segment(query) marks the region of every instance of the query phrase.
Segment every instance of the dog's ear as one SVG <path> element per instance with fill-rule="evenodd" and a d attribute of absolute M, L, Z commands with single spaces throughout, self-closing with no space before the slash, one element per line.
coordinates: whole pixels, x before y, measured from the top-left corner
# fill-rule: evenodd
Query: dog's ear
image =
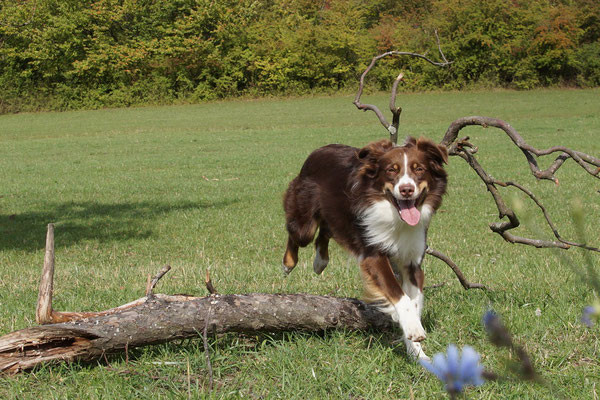
<path fill-rule="evenodd" d="M 435 174 L 446 176 L 446 173 L 443 168 L 443 164 L 448 162 L 448 153 L 447 148 L 443 145 L 439 145 L 432 141 L 428 139 L 424 138 L 419 138 L 416 143 L 418 150 L 424 152 L 427 156 L 430 161 L 430 166 Z"/>
<path fill-rule="evenodd" d="M 360 174 L 372 178 L 376 177 L 379 171 L 379 158 L 388 151 L 394 147 L 394 145 L 390 140 L 385 139 L 379 141 L 373 142 L 364 147 L 357 152 L 357 158 L 361 161 Z"/>
<path fill-rule="evenodd" d="M 403 147 L 412 147 L 417 144 L 417 139 L 411 136 L 410 136 L 406 137 Z"/>

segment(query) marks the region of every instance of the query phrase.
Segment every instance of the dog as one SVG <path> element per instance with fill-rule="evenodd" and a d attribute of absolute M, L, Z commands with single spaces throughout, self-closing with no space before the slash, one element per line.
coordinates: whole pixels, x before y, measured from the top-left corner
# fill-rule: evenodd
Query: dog
<path fill-rule="evenodd" d="M 448 160 L 447 148 L 428 139 L 409 137 L 401 147 L 388 140 L 375 141 L 360 149 L 340 144 L 332 144 L 319 148 L 309 155 L 298 176 L 291 181 L 284 195 L 284 206 L 288 239 L 283 259 L 283 272 L 288 275 L 298 262 L 298 249 L 310 244 L 319 230 L 315 242 L 316 254 L 313 264 L 314 271 L 319 274 L 325 269 L 329 261 L 328 244 L 332 238 L 358 259 L 367 301 L 372 302 L 398 322 L 403 331 L 408 353 L 414 358 L 428 359 L 420 344 L 427 336 L 421 322 L 424 276 L 421 266 L 426 248 L 426 235 L 431 218 L 440 206 L 447 186 L 447 174 L 444 167 Z"/>

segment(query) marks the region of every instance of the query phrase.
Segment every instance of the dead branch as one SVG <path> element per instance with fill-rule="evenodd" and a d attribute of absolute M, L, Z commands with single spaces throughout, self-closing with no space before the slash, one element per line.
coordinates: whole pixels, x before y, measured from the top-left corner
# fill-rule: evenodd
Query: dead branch
<path fill-rule="evenodd" d="M 42 364 L 52 362 L 92 361 L 100 358 L 105 354 L 122 352 L 128 349 L 186 338 L 199 338 L 207 325 L 210 333 L 240 332 L 249 333 L 291 331 L 309 331 L 316 332 L 334 329 L 359 330 L 394 330 L 394 325 L 388 317 L 375 308 L 355 299 L 303 294 L 273 294 L 215 295 L 204 297 L 174 296 L 156 294 L 135 301 L 136 306 L 124 308 L 117 312 L 81 313 L 93 315 L 67 322 L 38 326 L 17 331 L 0 337 L 0 372 L 12 374 L 28 370 Z"/>
<path fill-rule="evenodd" d="M 478 148 L 471 144 L 468 137 L 457 140 L 459 131 L 466 126 L 479 125 L 485 128 L 492 126 L 501 129 L 508 135 L 511 140 L 523 153 L 534 177 L 539 180 L 550 180 L 558 184 L 558 179 L 553 175 L 563 163 L 571 157 L 578 165 L 595 178 L 600 178 L 600 160 L 590 155 L 561 146 L 555 146 L 548 149 L 540 150 L 526 143 L 522 137 L 514 128 L 504 121 L 487 117 L 473 116 L 458 119 L 451 124 L 440 144 L 448 146 L 450 156 L 458 156 L 464 159 L 485 184 L 496 205 L 501 221 L 505 216 L 508 220 L 488 224 L 490 229 L 504 238 L 507 242 L 527 245 L 539 248 L 553 248 L 568 249 L 572 247 L 579 247 L 591 251 L 600 252 L 599 248 L 564 239 L 559 233 L 552 221 L 547 210 L 531 190 L 518 183 L 509 181 L 505 182 L 496 179 L 487 173 L 475 157 Z M 520 225 L 519 218 L 514 210 L 508 206 L 501 195 L 498 187 L 510 187 L 514 187 L 527 195 L 541 211 L 547 224 L 557 240 L 545 240 L 515 235 L 509 231 L 516 228 Z M 536 157 L 552 154 L 557 152 L 561 152 L 554 162 L 545 170 L 540 170 Z"/>
<path fill-rule="evenodd" d="M 39 297 L 44 299 L 45 307 L 38 306 L 41 323 L 47 324 L 16 331 L 0 337 L 0 373 L 14 374 L 47 363 L 97 360 L 111 353 L 123 352 L 135 347 L 161 343 L 186 338 L 202 338 L 207 349 L 206 337 L 208 333 L 242 332 L 249 333 L 289 331 L 308 331 L 317 332 L 334 329 L 357 330 L 393 330 L 395 325 L 389 317 L 377 309 L 356 299 L 304 294 L 274 294 L 214 295 L 203 297 L 176 295 L 151 294 L 155 284 L 171 267 L 165 266 L 146 289 L 146 296 L 124 305 L 108 310 L 96 312 L 59 312 L 52 310 L 52 291 L 54 262 L 44 262 Z M 53 259 L 53 224 L 48 225 L 46 260 Z M 210 360 L 207 352 L 207 364 L 210 371 Z"/>
<path fill-rule="evenodd" d="M 52 322 L 52 305 L 53 287 L 54 265 L 55 260 L 54 253 L 54 224 L 48 224 L 47 231 L 45 253 L 42 275 L 40 282 L 38 297 L 38 301 L 36 309 L 36 323 L 41 324 Z"/>
<path fill-rule="evenodd" d="M 453 270 L 464 289 L 488 289 L 485 285 L 477 283 L 472 283 L 467 280 L 460 269 L 449 257 L 442 253 L 429 247 L 426 248 L 426 253 L 439 259 L 444 262 Z"/>
<path fill-rule="evenodd" d="M 470 116 L 457 119 L 448 128 L 441 143 L 448 148 L 449 155 L 462 157 L 484 182 L 498 209 L 500 221 L 505 217 L 509 220 L 489 224 L 490 229 L 504 238 L 507 242 L 528 245 L 540 248 L 553 248 L 568 249 L 572 247 L 579 247 L 591 251 L 600 252 L 600 248 L 564 239 L 559 233 L 552 221 L 547 210 L 531 190 L 518 183 L 509 181 L 505 182 L 495 179 L 484 170 L 475 157 L 478 148 L 469 143 L 469 137 L 457 140 L 459 131 L 466 126 L 477 125 L 484 127 L 495 127 L 503 130 L 511 140 L 523 153 L 534 177 L 539 180 L 550 180 L 558 184 L 558 180 L 554 175 L 567 159 L 572 159 L 589 174 L 600 180 L 600 159 L 564 146 L 555 146 L 545 149 L 538 149 L 528 144 L 511 125 L 499 119 L 479 116 Z M 530 238 L 514 235 L 510 230 L 517 228 L 520 222 L 514 210 L 507 206 L 497 187 L 510 187 L 514 187 L 527 195 L 541 211 L 547 224 L 557 240 L 549 240 Z M 421 54 L 392 51 L 375 56 L 360 78 L 359 87 L 353 103 L 360 110 L 370 110 L 374 112 L 383 126 L 389 131 L 391 142 L 397 143 L 399 120 L 402 109 L 396 105 L 397 86 L 403 78 L 403 73 L 399 74 L 392 86 L 389 106 L 393 116 L 392 125 L 388 122 L 377 106 L 360 102 L 366 76 L 380 59 L 393 55 L 419 57 L 436 66 L 446 66 L 450 63 L 443 54 L 436 30 L 435 34 L 442 62 L 436 62 Z M 428 248 L 426 252 L 445 262 L 454 272 L 465 289 L 476 288 L 485 288 L 485 286 L 468 282 L 458 267 L 449 257 L 438 251 Z M 547 169 L 540 169 L 536 158 L 559 153 Z"/>
<path fill-rule="evenodd" d="M 166 273 L 170 271 L 171 267 L 172 266 L 166 265 L 159 272 L 153 279 L 148 282 L 146 289 L 145 295 L 147 296 L 151 296 L 153 295 L 153 291 L 155 287 L 158 282 Z"/>
<path fill-rule="evenodd" d="M 388 122 L 383 114 L 376 105 L 368 104 L 364 104 L 360 102 L 360 98 L 364 89 L 364 82 L 366 76 L 380 59 L 390 56 L 406 56 L 419 58 L 424 60 L 433 65 L 442 67 L 450 65 L 452 62 L 447 60 L 442 51 L 437 31 L 435 31 L 436 38 L 439 51 L 442 62 L 436 62 L 429 58 L 425 55 L 411 52 L 391 51 L 375 56 L 367 68 L 362 74 L 360 78 L 358 90 L 353 103 L 359 110 L 365 111 L 369 110 L 374 112 L 383 126 L 387 129 L 390 135 L 390 139 L 393 143 L 397 143 L 399 121 L 402 108 L 395 105 L 397 93 L 397 89 L 399 82 L 403 80 L 403 73 L 400 73 L 393 83 L 390 98 L 389 107 L 393 117 L 392 124 Z"/>
<path fill-rule="evenodd" d="M 494 118 L 477 116 L 470 116 L 457 119 L 448 128 L 441 143 L 449 148 L 451 155 L 458 154 L 458 149 L 452 146 L 456 140 L 459 132 L 463 127 L 474 125 L 479 125 L 485 128 L 491 126 L 503 130 L 516 146 L 522 151 L 526 158 L 533 175 L 537 180 L 546 179 L 558 183 L 558 181 L 554 174 L 563 164 L 567 159 L 571 158 L 588 173 L 598 179 L 600 179 L 600 159 L 581 152 L 570 149 L 563 146 L 554 146 L 547 149 L 538 149 L 528 144 L 516 130 L 509 124 L 502 120 Z M 545 156 L 553 153 L 560 153 L 552 164 L 545 170 L 541 170 L 538 166 L 536 156 Z"/>

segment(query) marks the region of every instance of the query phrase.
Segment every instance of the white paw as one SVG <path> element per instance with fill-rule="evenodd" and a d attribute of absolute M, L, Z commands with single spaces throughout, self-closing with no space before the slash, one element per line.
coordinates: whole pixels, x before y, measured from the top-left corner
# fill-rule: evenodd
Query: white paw
<path fill-rule="evenodd" d="M 425 340 L 426 334 L 416 310 L 415 306 L 407 296 L 403 296 L 399 302 L 394 306 L 398 315 L 399 323 L 404 332 L 405 339 L 415 342 L 419 342 Z"/>
<path fill-rule="evenodd" d="M 401 319 L 400 324 L 404 332 L 405 337 L 409 340 L 416 342 L 420 342 L 426 339 L 426 333 L 419 320 L 415 318 L 414 321 L 408 321 L 403 324 Z"/>
<path fill-rule="evenodd" d="M 409 340 L 405 338 L 404 340 L 407 350 L 408 355 L 414 360 L 420 360 L 429 361 L 432 359 L 426 355 L 422 349 L 422 345 L 418 342 L 414 342 Z"/>

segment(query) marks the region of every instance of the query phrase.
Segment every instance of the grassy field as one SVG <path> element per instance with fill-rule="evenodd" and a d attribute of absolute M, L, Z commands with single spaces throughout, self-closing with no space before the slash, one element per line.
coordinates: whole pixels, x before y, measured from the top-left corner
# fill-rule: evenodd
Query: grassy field
<path fill-rule="evenodd" d="M 299 266 L 284 280 L 279 266 L 285 240 L 281 195 L 310 151 L 332 141 L 361 146 L 386 134 L 373 114 L 356 111 L 349 96 L 214 103 L 186 106 L 0 116 L 0 335 L 35 324 L 34 316 L 47 222 L 56 223 L 55 309 L 69 311 L 107 309 L 143 296 L 147 275 L 156 273 L 165 263 L 174 268 L 159 284 L 156 292 L 206 295 L 203 278 L 208 268 L 219 293 L 294 292 L 360 297 L 361 285 L 356 263 L 334 244 L 330 264 L 321 277 L 312 273 L 312 249 L 301 250 Z M 425 259 L 426 284 L 447 283 L 426 293 L 424 324 L 429 335 L 424 347 L 431 356 L 451 343 L 474 346 L 487 369 L 503 371 L 507 354 L 489 344 L 480 320 L 484 311 L 492 306 L 531 355 L 546 385 L 525 383 L 514 376 L 467 390 L 467 398 L 500 399 L 597 399 L 600 394 L 600 335 L 597 327 L 591 330 L 578 323 L 582 307 L 592 302 L 593 294 L 576 273 L 583 260 L 581 251 L 569 250 L 570 261 L 561 260 L 555 252 L 507 244 L 487 227 L 499 217 L 484 186 L 461 158 L 453 157 L 449 162 L 450 190 L 430 229 L 430 245 L 452 257 L 470 280 L 490 285 L 491 291 L 464 291 L 447 265 L 430 258 Z M 440 383 L 407 357 L 399 334 L 331 332 L 320 335 L 296 334 L 253 336 L 225 335 L 210 340 L 215 386 L 210 393 L 202 340 L 178 342 L 129 351 L 129 360 L 119 356 L 91 365 L 57 365 L 10 378 L 0 377 L 0 398 L 123 399 L 154 398 L 262 398 L 419 399 L 446 398 Z M 398 99 L 403 108 L 400 134 L 425 135 L 439 141 L 451 121 L 464 115 L 485 115 L 509 121 L 531 145 L 542 147 L 561 144 L 598 156 L 600 152 L 600 90 L 545 90 L 526 92 L 437 93 L 403 95 Z M 480 149 L 479 160 L 495 178 L 525 183 L 540 196 L 565 238 L 575 236 L 569 213 L 571 202 L 579 197 L 586 206 L 588 240 L 599 245 L 600 184 L 571 161 L 558 172 L 560 186 L 534 180 L 522 155 L 501 131 L 476 127 L 463 130 Z M 526 205 L 526 223 L 518 232 L 552 238 L 536 208 Z M 388 97 L 381 95 L 362 99 L 385 107 Z M 507 199 L 517 194 L 507 189 Z"/>

